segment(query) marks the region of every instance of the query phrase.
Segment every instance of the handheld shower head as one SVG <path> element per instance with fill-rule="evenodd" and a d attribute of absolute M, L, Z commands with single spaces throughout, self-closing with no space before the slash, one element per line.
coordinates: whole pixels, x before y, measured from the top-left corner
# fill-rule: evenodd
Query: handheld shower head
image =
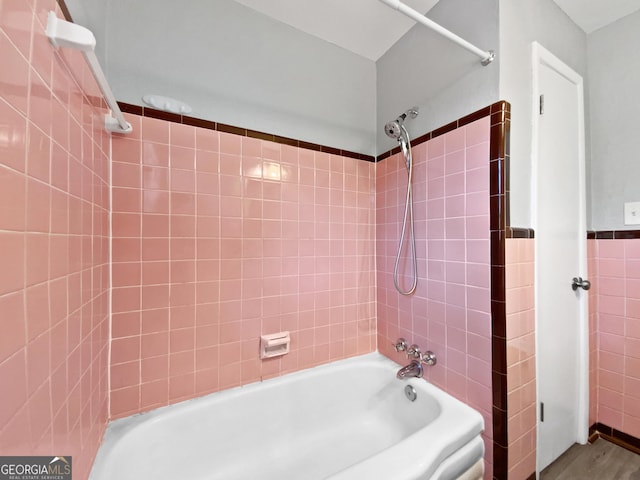
<path fill-rule="evenodd" d="M 405 119 L 408 113 L 404 113 L 399 116 L 394 121 L 388 122 L 385 126 L 385 133 L 391 138 L 396 139 L 400 139 L 402 132 L 401 126 L 402 126 Z"/>
<path fill-rule="evenodd" d="M 387 123 L 384 128 L 385 132 L 387 136 L 393 139 L 399 139 L 401 135 L 401 131 L 400 124 L 396 119 L 396 121 L 392 121 Z"/>
<path fill-rule="evenodd" d="M 405 119 L 408 116 L 413 119 L 417 117 L 418 113 L 418 107 L 413 107 L 408 110 L 400 115 L 393 121 L 387 123 L 384 128 L 386 135 L 389 137 L 400 141 L 402 134 L 402 127 Z"/>
<path fill-rule="evenodd" d="M 386 135 L 398 141 L 404 159 L 407 172 L 407 190 L 402 228 L 396 258 L 393 275 L 394 284 L 399 293 L 406 296 L 411 295 L 415 292 L 418 280 L 416 247 L 415 242 L 413 208 L 412 186 L 413 166 L 410 136 L 404 125 L 404 121 L 407 116 L 414 119 L 418 115 L 418 111 L 417 107 L 413 107 L 400 115 L 393 121 L 387 123 L 384 128 Z M 413 267 L 413 279 L 412 286 L 407 290 L 403 290 L 399 282 L 399 269 L 401 253 L 408 225 L 410 228 L 410 234 L 411 256 Z"/>

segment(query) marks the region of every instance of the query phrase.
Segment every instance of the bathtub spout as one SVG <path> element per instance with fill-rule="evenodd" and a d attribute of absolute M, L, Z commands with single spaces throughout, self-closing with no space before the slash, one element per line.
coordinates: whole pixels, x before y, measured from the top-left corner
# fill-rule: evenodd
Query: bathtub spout
<path fill-rule="evenodd" d="M 410 364 L 403 367 L 397 373 L 397 379 L 403 379 L 413 377 L 421 378 L 423 375 L 423 368 L 419 360 L 413 360 Z"/>

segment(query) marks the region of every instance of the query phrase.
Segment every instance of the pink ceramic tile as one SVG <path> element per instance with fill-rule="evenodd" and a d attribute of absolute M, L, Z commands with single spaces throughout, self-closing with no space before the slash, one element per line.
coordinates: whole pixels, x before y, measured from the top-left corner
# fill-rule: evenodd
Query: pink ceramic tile
<path fill-rule="evenodd" d="M 467 170 L 465 181 L 465 191 L 467 194 L 476 193 L 481 193 L 485 195 L 484 202 L 487 203 L 488 199 L 487 194 L 489 190 L 489 168 L 475 168 L 477 169 Z"/>
<path fill-rule="evenodd" d="M 27 115 L 29 80 L 29 64 L 7 37 L 4 32 L 0 32 L 0 52 L 2 52 L 2 63 L 4 67 L 0 73 L 0 83 L 12 87 L 9 89 L 3 89 L 3 98 L 15 108 L 23 114 Z"/>
<path fill-rule="evenodd" d="M 606 425 L 616 429 L 623 429 L 623 424 L 622 420 L 623 416 L 622 412 L 613 409 L 605 405 L 599 405 L 599 421 Z"/>
<path fill-rule="evenodd" d="M 480 143 L 488 142 L 490 139 L 490 130 L 489 132 L 490 122 L 489 117 L 483 117 L 485 118 L 476 121 L 464 127 L 466 135 L 465 139 L 467 148 L 471 147 Z"/>
<path fill-rule="evenodd" d="M 430 160 L 437 157 L 444 155 L 445 149 L 444 150 L 445 142 L 445 136 L 438 136 L 427 143 L 427 151 L 428 159 Z"/>
<path fill-rule="evenodd" d="M 49 247 L 49 237 L 45 235 L 27 233 L 25 240 L 25 255 L 26 259 L 25 266 L 25 283 L 28 286 L 44 282 L 48 279 L 49 273 L 48 257 Z"/>
<path fill-rule="evenodd" d="M 211 130 L 202 128 L 196 128 L 196 148 L 199 152 L 202 151 L 211 151 L 215 152 L 219 151 L 219 132 Z"/>
<path fill-rule="evenodd" d="M 289 268 L 280 258 L 284 252 L 293 260 L 307 251 L 296 243 L 301 228 L 295 224 L 307 208 L 310 214 L 305 217 L 313 232 L 317 232 L 318 244 L 308 243 L 310 255 L 343 255 L 350 251 L 357 253 L 355 239 L 374 233 L 370 228 L 361 233 L 344 227 L 343 202 L 352 202 L 353 208 L 371 208 L 371 187 L 365 190 L 366 197 L 342 195 L 345 164 L 339 156 L 310 154 L 310 175 L 299 174 L 294 162 L 308 160 L 306 154 L 277 145 L 223 134 L 212 134 L 194 128 L 197 146 L 195 183 L 197 191 L 208 195 L 198 195 L 196 210 L 189 196 L 182 195 L 181 190 L 191 191 L 191 174 L 174 170 L 170 193 L 169 245 L 172 259 L 183 259 L 170 265 L 171 303 L 198 313 L 198 324 L 212 326 L 194 338 L 208 345 L 229 345 L 220 354 L 220 361 L 203 365 L 207 369 L 221 364 L 220 373 L 209 380 L 204 376 L 196 376 L 194 389 L 191 375 L 179 381 L 180 375 L 175 375 L 170 382 L 169 401 L 214 388 L 226 387 L 236 384 L 226 366 L 242 361 L 243 381 L 255 380 L 259 363 L 254 349 L 242 349 L 246 354 L 238 358 L 233 349 L 237 340 L 252 342 L 261 331 L 284 328 L 298 329 L 297 313 L 307 297 L 297 295 L 298 283 L 294 277 L 281 277 Z M 151 213 L 142 218 L 142 250 L 144 258 L 157 261 L 143 265 L 142 284 L 167 274 L 161 261 L 169 255 L 159 240 L 148 236 L 165 236 L 167 231 L 166 216 Z M 313 287 L 328 294 L 311 294 L 311 305 L 330 308 L 333 302 L 343 303 L 344 297 L 340 290 L 331 295 L 329 288 L 348 288 L 347 280 L 341 275 L 331 276 L 332 268 L 341 268 L 343 261 L 318 265 L 312 264 Z M 346 328 L 326 326 L 330 340 L 335 340 L 336 348 L 315 350 L 312 362 L 341 358 L 348 352 L 369 351 L 371 341 L 351 347 L 340 339 L 348 334 Z M 171 313 L 172 344 L 186 353 L 203 344 L 192 345 L 193 333 L 188 333 L 183 338 L 177 330 L 180 319 L 189 319 L 174 306 Z M 305 365 L 292 357 L 288 362 L 272 362 L 261 374 L 269 376 Z M 189 167 L 192 156 L 187 150 L 174 145 L 171 150 L 172 166 Z M 160 304 L 145 304 L 147 286 L 142 287 L 143 328 L 154 328 L 155 323 L 143 323 L 148 308 L 162 311 Z M 180 240 L 181 235 L 197 235 L 197 250 L 185 251 Z M 202 280 L 197 287 L 179 293 L 179 283 L 189 278 Z M 148 202 L 161 197 L 152 197 L 145 191 L 142 198 L 145 211 L 162 210 Z M 150 353 L 163 354 L 145 339 L 142 344 L 143 359 Z M 297 182 L 310 184 L 309 196 L 299 196 Z M 121 248 L 126 238 L 120 238 L 114 245 L 114 254 L 122 259 Z M 192 264 L 187 259 L 196 257 L 204 259 L 192 270 L 181 268 Z M 331 240 L 332 236 L 353 238 L 347 249 L 342 240 Z M 225 300 L 219 307 L 201 302 Z M 321 318 L 346 318 L 335 312 Z M 356 272 L 362 267 L 354 261 L 349 268 Z M 326 222 L 326 226 L 316 231 L 315 222 Z M 292 264 L 291 276 L 298 273 L 297 262 Z M 352 184 L 354 190 L 365 185 L 361 180 Z M 369 182 L 371 168 L 367 166 L 363 172 Z M 326 185 L 328 191 L 315 191 L 317 185 Z M 285 188 L 278 181 L 286 181 L 292 188 Z M 242 291 L 243 303 L 234 299 Z M 370 256 L 373 248 L 360 251 Z M 223 155 L 219 158 L 215 153 L 219 148 Z M 142 409 L 153 402 L 142 402 Z M 251 159 L 264 158 L 260 164 Z M 219 167 L 224 177 L 217 177 Z M 241 171 L 246 181 L 239 181 Z M 167 328 L 164 321 L 159 328 Z M 278 162 L 287 162 L 286 168 Z M 175 213 L 190 214 L 183 217 Z M 293 293 L 278 297 L 288 291 Z M 159 347 L 167 344 L 161 340 Z"/>
<path fill-rule="evenodd" d="M 145 191 L 142 201 L 145 212 L 142 216 L 142 244 L 139 237 L 135 239 L 137 245 L 130 245 L 135 251 L 139 251 L 141 243 L 144 254 L 141 256 L 145 260 L 161 260 L 169 257 L 169 246 L 168 239 L 155 237 L 169 237 L 171 218 L 167 214 L 170 208 L 168 204 L 169 200 L 160 192 L 155 192 Z"/>
<path fill-rule="evenodd" d="M 151 142 L 165 144 L 170 144 L 170 123 L 162 120 L 148 117 L 142 117 L 142 136 L 146 142 Z M 175 134 L 174 136 L 179 136 L 179 134 Z M 183 140 L 188 141 L 188 138 Z"/>
<path fill-rule="evenodd" d="M 242 155 L 242 137 L 236 135 L 225 133 L 219 133 L 219 138 L 220 152 L 233 155 Z"/>
<path fill-rule="evenodd" d="M 114 151 L 114 159 L 121 161 L 131 161 L 154 167 L 163 167 L 165 168 L 169 166 L 169 146 L 164 144 L 159 144 L 148 141 L 142 141 L 140 153 L 140 142 L 136 142 L 126 143 L 113 141 Z M 117 156 L 115 150 L 117 146 L 119 150 Z M 120 160 L 123 158 L 127 158 L 127 160 Z M 142 160 L 140 162 L 140 155 Z"/>
<path fill-rule="evenodd" d="M 44 36 L 40 17 L 31 32 L 31 20 L 24 24 L 24 39 L 13 38 L 21 50 L 33 33 L 32 68 L 5 42 L 6 37 L 0 33 L 4 69 L 3 84 L 12 86 L 12 91 L 3 98 L 13 104 L 27 119 L 1 101 L 3 134 L 12 141 L 2 145 L 3 164 L 17 171 L 26 171 L 30 176 L 26 184 L 25 197 L 20 201 L 20 191 L 14 192 L 12 202 L 21 204 L 25 220 L 20 227 L 28 232 L 18 237 L 2 236 L 3 251 L 11 256 L 2 263 L 14 273 L 8 277 L 19 290 L 24 289 L 25 320 L 27 376 L 23 373 L 20 378 L 28 379 L 26 405 L 27 418 L 16 416 L 14 420 L 33 435 L 32 444 L 36 450 L 79 449 L 83 443 L 89 445 L 90 454 L 77 456 L 80 475 L 87 472 L 106 423 L 106 370 L 102 367 L 107 346 L 107 338 L 81 331 L 81 316 L 93 316 L 95 331 L 106 331 L 106 296 L 108 289 L 108 252 L 106 240 L 109 210 L 107 188 L 108 160 L 102 152 L 93 151 L 93 144 L 105 149 L 105 135 L 90 128 L 81 129 L 72 115 L 80 119 L 82 107 L 68 95 L 79 93 L 73 80 L 56 65 L 54 99 L 51 91 L 53 50 Z M 26 3 L 6 16 L 20 2 L 5 2 L 2 7 L 3 29 L 11 35 L 12 28 L 19 26 Z M 60 435 L 60 424 L 78 425 L 81 412 L 86 412 L 82 418 L 84 427 L 94 432 L 93 439 Z M 4 346 L 12 350 L 19 339 L 8 335 Z M 90 147 L 92 153 L 79 162 L 83 144 Z M 97 117 L 102 113 L 86 104 L 86 115 Z M 12 258 L 26 266 L 26 272 L 11 265 Z M 3 308 L 10 309 L 12 296 L 3 297 Z M 27 124 L 30 132 L 28 150 L 25 141 Z M 81 396 L 80 391 L 97 392 L 92 396 Z M 31 98 L 26 96 L 30 82 Z M 10 430 L 4 429 L 1 438 Z M 51 123 L 55 113 L 56 123 Z"/>
<path fill-rule="evenodd" d="M 26 185 L 26 227 L 29 231 L 47 233 L 50 231 L 50 187 L 46 184 L 36 180 L 28 178 Z"/>
<path fill-rule="evenodd" d="M 25 287 L 25 273 L 24 264 L 26 243 L 24 234 L 5 232 L 0 232 L 0 257 L 7 272 L 12 272 L 12 274 L 0 276 L 0 295 L 20 290 Z"/>
<path fill-rule="evenodd" d="M 112 390 L 110 394 L 110 400 L 111 414 L 112 418 L 119 418 L 134 413 L 138 409 L 140 400 L 140 385 L 129 387 L 118 390 Z"/>
<path fill-rule="evenodd" d="M 23 292 L 19 292 L 14 294 L 2 296 L 0 298 L 0 316 L 5 320 L 5 333 L 0 340 L 0 351 L 4 357 L 11 355 L 24 346 L 26 342 L 24 325 L 25 319 L 24 296 Z M 48 314 L 46 318 L 48 321 Z"/>
<path fill-rule="evenodd" d="M 52 130 L 53 116 L 53 103 L 51 92 L 48 88 L 37 75 L 31 75 L 31 80 L 29 108 L 29 119 L 41 130 L 46 134 L 50 135 Z"/>
<path fill-rule="evenodd" d="M 0 425 L 6 426 L 11 418 L 27 400 L 26 365 L 25 349 L 23 349 L 10 356 L 3 356 L 2 362 L 0 362 L 0 373 L 3 378 L 11 378 L 15 382 L 10 390 L 6 392 L 6 396 L 3 400 L 3 407 L 0 413 Z"/>
<path fill-rule="evenodd" d="M 624 259 L 625 257 L 624 242 L 620 242 L 615 240 L 598 240 L 598 259 Z"/>
<path fill-rule="evenodd" d="M 3 3 L 0 12 L 0 26 L 11 40 L 18 48 L 24 57 L 28 58 L 30 53 L 32 21 L 33 21 L 33 7 L 30 2 L 15 0 L 10 0 Z"/>
<path fill-rule="evenodd" d="M 26 171 L 26 151 L 27 129 L 27 122 L 25 118 L 12 107 L 2 99 L 0 99 L 0 126 L 0 130 L 6 140 L 0 143 L 0 151 L 3 161 L 3 165 L 22 172 Z M 48 157 L 44 157 L 44 161 L 48 161 Z"/>
<path fill-rule="evenodd" d="M 118 188 L 116 187 L 112 190 L 114 191 L 113 200 L 113 209 L 117 212 L 126 212 L 133 213 L 142 211 L 142 202 L 140 189 L 134 188 Z"/>
<path fill-rule="evenodd" d="M 4 167 L 0 166 L 0 228 L 7 230 L 23 231 L 25 227 L 26 182 L 26 179 L 24 175 Z"/>
<path fill-rule="evenodd" d="M 132 336 L 136 335 L 140 335 L 141 320 L 139 312 L 127 312 L 129 313 L 124 313 L 113 315 L 112 322 L 112 337 L 115 338 Z"/>
<path fill-rule="evenodd" d="M 460 128 L 452 131 L 444 135 L 445 151 L 446 154 L 460 150 L 465 147 L 465 133 L 466 133 L 464 128 Z"/>
<path fill-rule="evenodd" d="M 604 277 L 625 277 L 625 263 L 624 258 L 599 258 L 597 267 L 599 276 Z"/>
<path fill-rule="evenodd" d="M 624 297 L 603 296 L 599 296 L 598 302 L 599 306 L 599 312 L 603 314 L 615 316 L 623 316 L 625 313 L 625 301 Z"/>
<path fill-rule="evenodd" d="M 142 187 L 146 190 L 169 190 L 169 170 L 168 168 L 152 166 L 144 166 L 142 169 Z"/>
<path fill-rule="evenodd" d="M 139 286 L 135 285 L 136 286 L 126 287 L 114 288 L 112 293 L 113 299 L 113 311 L 114 313 L 140 310 L 141 306 L 141 290 Z"/>
<path fill-rule="evenodd" d="M 141 188 L 141 173 L 140 166 L 135 164 L 118 162 L 113 162 L 112 171 L 112 181 L 114 186 L 122 187 L 137 188 Z"/>
<path fill-rule="evenodd" d="M 26 341 L 27 343 L 27 362 L 29 369 L 29 391 L 31 392 L 50 376 L 50 358 L 49 353 L 50 349 L 49 320 L 48 315 L 41 317 L 32 317 L 39 321 L 29 321 Z M 37 298 L 41 302 L 47 299 Z M 27 313 L 31 307 L 27 306 Z M 25 343 L 21 342 L 21 348 Z M 12 351 L 8 348 L 7 352 Z"/>
<path fill-rule="evenodd" d="M 168 405 L 168 382 L 166 379 L 162 379 L 147 383 L 143 383 L 140 387 L 140 406 L 145 410 L 160 406 Z"/>
<path fill-rule="evenodd" d="M 193 170 L 195 166 L 196 155 L 195 154 L 195 149 L 183 147 L 178 145 L 173 145 L 173 143 L 170 147 L 170 167 L 176 169 Z"/>
<path fill-rule="evenodd" d="M 118 389 L 138 385 L 140 382 L 140 365 L 138 361 L 133 361 L 135 362 L 124 363 L 111 366 L 110 372 L 112 380 L 112 389 Z"/>

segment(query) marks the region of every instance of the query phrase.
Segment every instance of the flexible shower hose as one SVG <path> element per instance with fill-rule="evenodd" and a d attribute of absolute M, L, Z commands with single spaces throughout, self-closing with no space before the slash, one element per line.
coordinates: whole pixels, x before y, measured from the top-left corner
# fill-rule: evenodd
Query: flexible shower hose
<path fill-rule="evenodd" d="M 413 167 L 411 145 L 408 133 L 402 124 L 400 127 L 404 136 L 399 139 L 407 170 L 408 178 L 406 197 L 402 228 L 395 263 L 393 275 L 394 286 L 399 293 L 405 296 L 410 296 L 416 291 L 418 275 L 417 272 L 417 263 L 414 228 L 413 202 L 412 195 L 412 185 Z M 410 289 L 406 291 L 401 288 L 398 279 L 398 271 L 401 254 L 407 228 L 407 222 L 409 216 L 410 233 L 410 244 L 413 269 L 413 281 Z"/>

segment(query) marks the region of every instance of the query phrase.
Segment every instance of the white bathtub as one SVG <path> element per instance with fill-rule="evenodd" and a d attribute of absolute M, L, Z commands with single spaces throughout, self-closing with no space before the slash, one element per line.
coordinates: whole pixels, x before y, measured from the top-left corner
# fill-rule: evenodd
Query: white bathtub
<path fill-rule="evenodd" d="M 192 400 L 110 423 L 90 476 L 90 480 L 216 480 L 255 479 L 266 480 L 361 479 L 382 480 L 482 478 L 484 445 L 479 435 L 483 429 L 483 418 L 479 413 L 421 379 L 397 380 L 395 374 L 399 366 L 376 352 Z M 417 399 L 412 403 L 403 391 L 409 383 L 416 389 Z"/>

